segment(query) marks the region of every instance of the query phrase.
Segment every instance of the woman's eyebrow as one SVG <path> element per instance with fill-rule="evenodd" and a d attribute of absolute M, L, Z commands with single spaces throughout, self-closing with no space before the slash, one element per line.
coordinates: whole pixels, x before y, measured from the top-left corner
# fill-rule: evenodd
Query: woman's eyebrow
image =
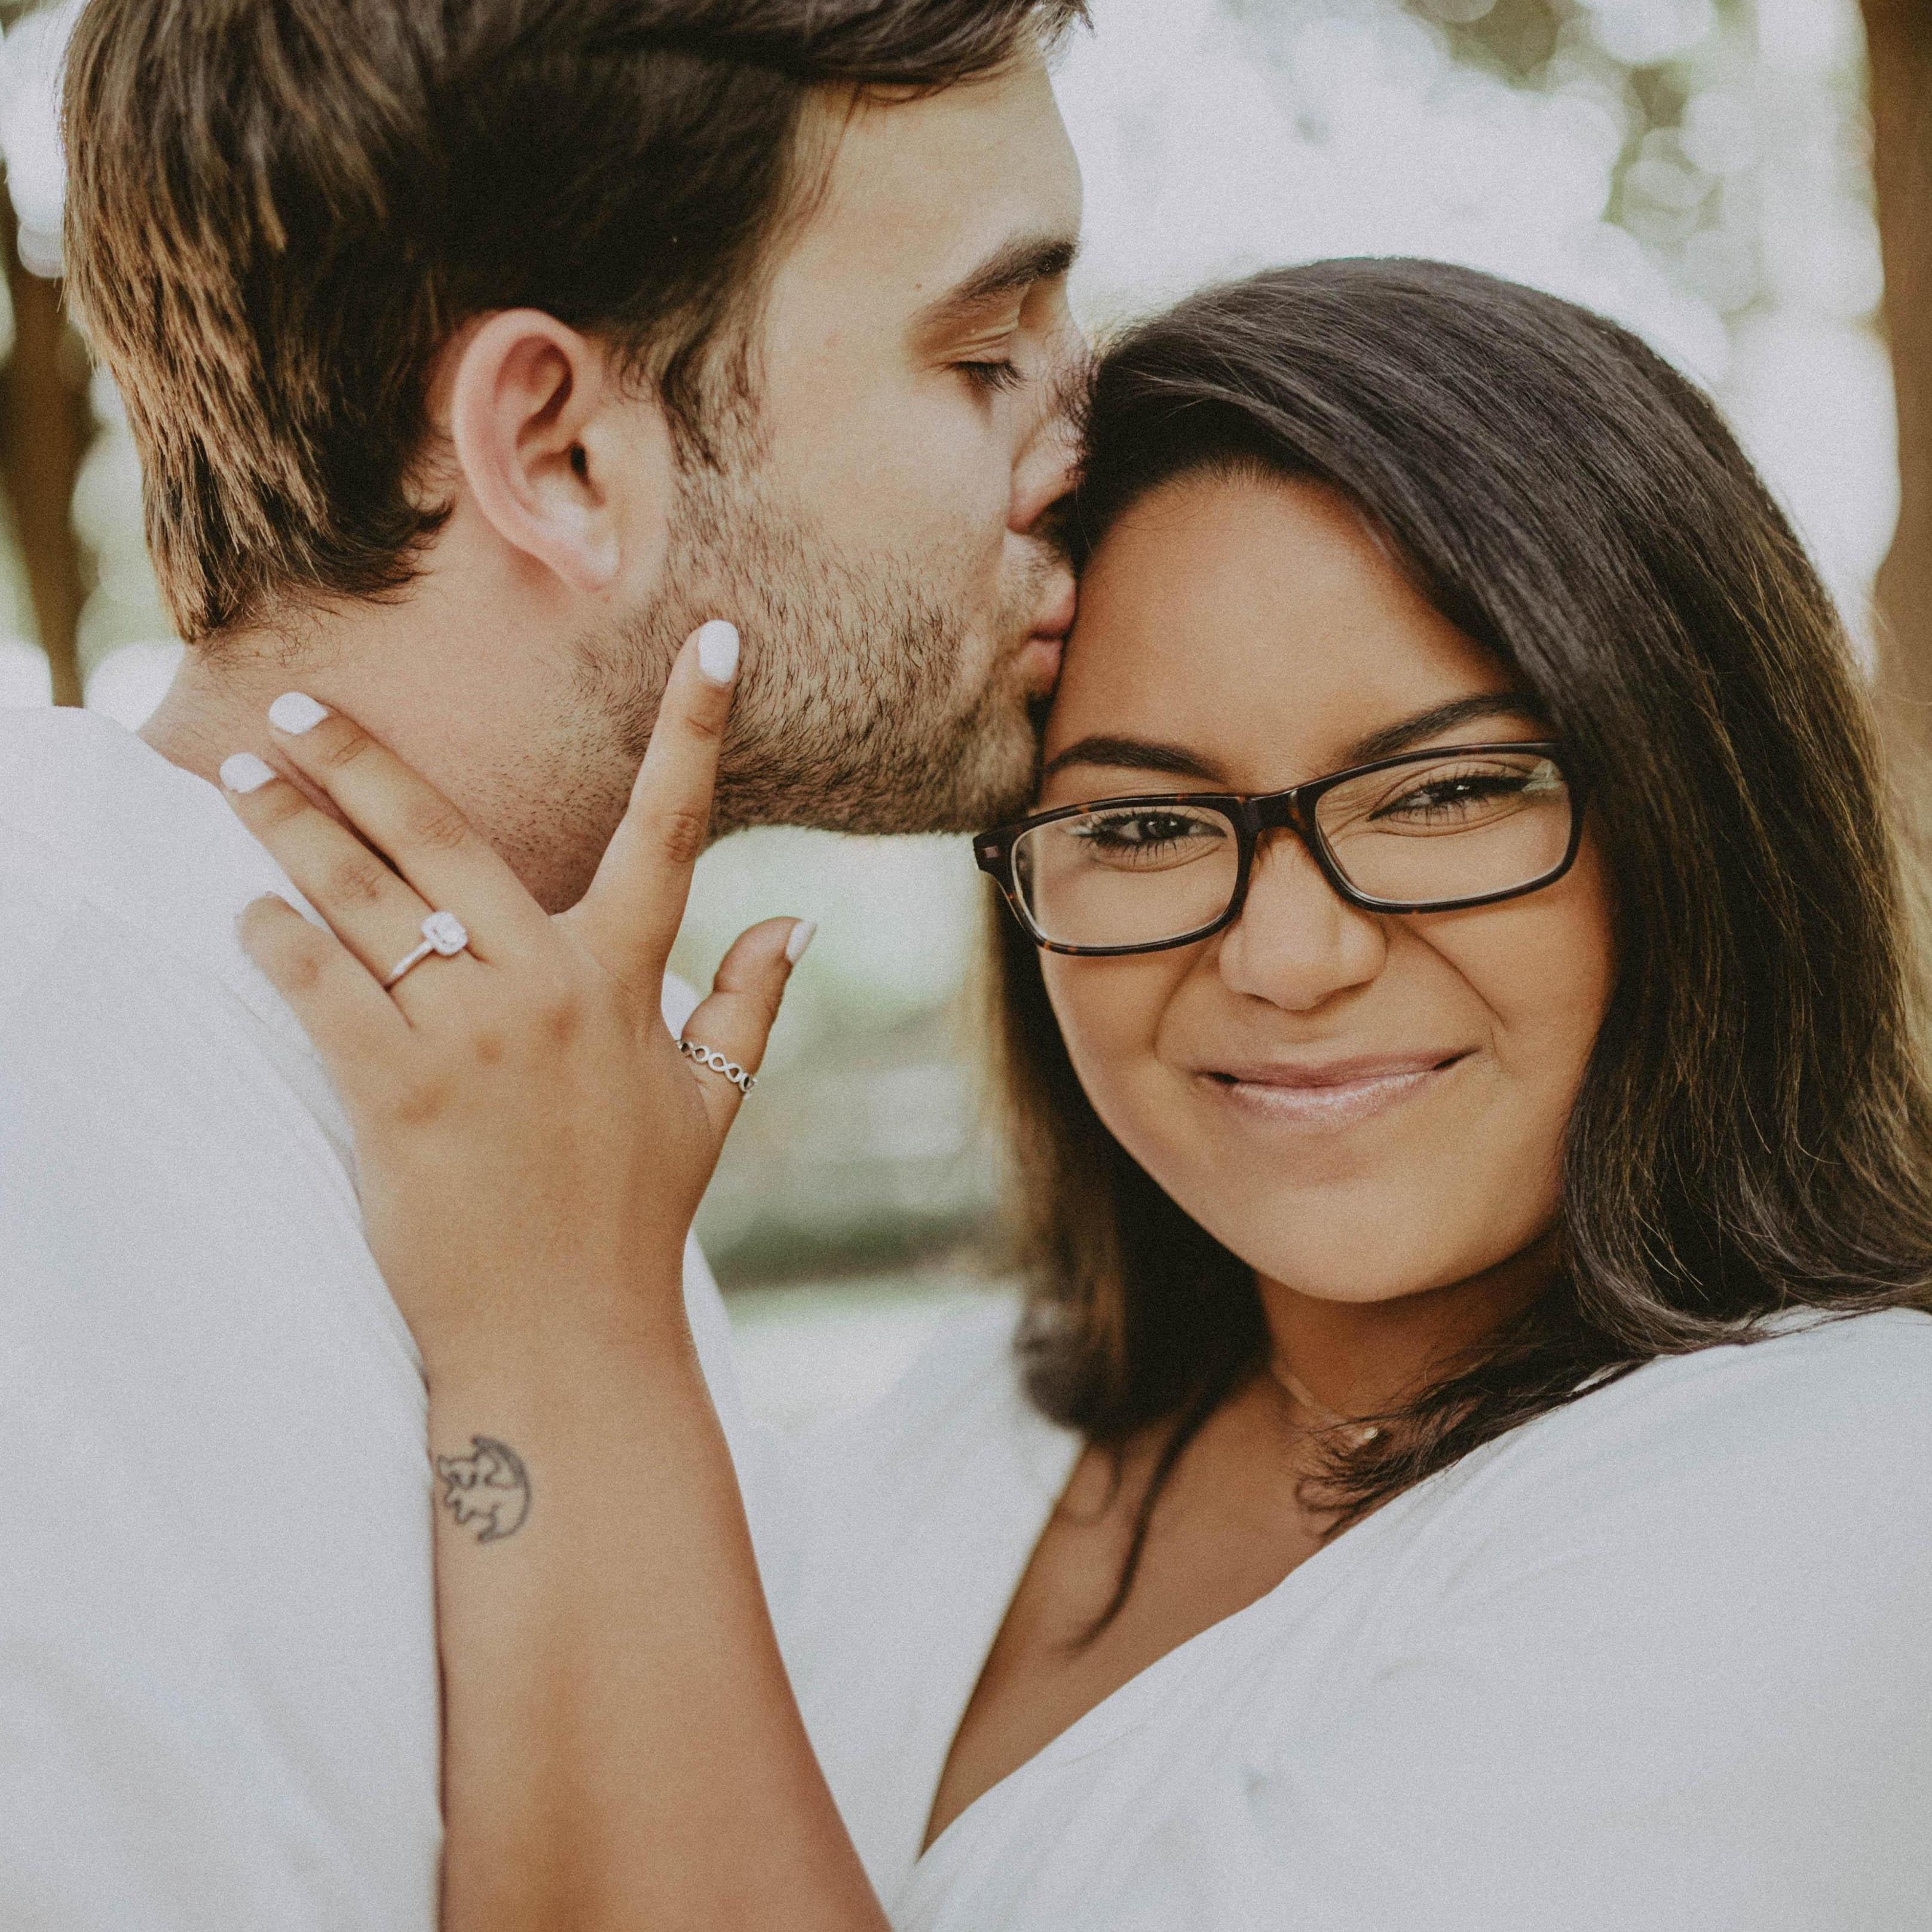
<path fill-rule="evenodd" d="M 1442 733 L 1482 718 L 1509 717 L 1544 726 L 1548 720 L 1543 707 L 1528 693 L 1484 693 L 1443 704 L 1363 736 L 1348 748 L 1338 770 L 1396 755 Z"/>
<path fill-rule="evenodd" d="M 1046 764 L 1042 773 L 1042 780 L 1071 766 L 1082 765 L 1161 772 L 1212 784 L 1222 783 L 1222 773 L 1211 761 L 1186 748 L 1161 742 L 1111 736 L 1089 736 L 1062 751 Z"/>
<path fill-rule="evenodd" d="M 1444 731 L 1484 718 L 1516 718 L 1540 726 L 1547 723 L 1541 706 L 1527 693 L 1481 693 L 1438 705 L 1364 736 L 1347 749 L 1334 769 L 1340 770 L 1396 755 Z M 1210 758 L 1172 742 L 1096 734 L 1076 742 L 1048 762 L 1042 772 L 1042 781 L 1072 766 L 1087 766 L 1157 772 L 1217 785 L 1226 784 L 1224 774 Z"/>

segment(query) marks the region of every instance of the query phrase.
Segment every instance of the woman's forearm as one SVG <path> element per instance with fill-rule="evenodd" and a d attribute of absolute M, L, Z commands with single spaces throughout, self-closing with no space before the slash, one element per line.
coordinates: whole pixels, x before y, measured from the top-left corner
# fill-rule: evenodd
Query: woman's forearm
<path fill-rule="evenodd" d="M 445 1932 L 579 1932 L 677 1927 L 682 1932 L 884 1932 L 886 1923 L 836 1812 L 798 1716 L 763 1597 L 731 1461 L 688 1340 L 681 1329 L 650 1341 L 554 1333 L 515 1354 L 430 1364 L 430 1440 L 438 1469 L 437 1570 L 445 1690 Z"/>

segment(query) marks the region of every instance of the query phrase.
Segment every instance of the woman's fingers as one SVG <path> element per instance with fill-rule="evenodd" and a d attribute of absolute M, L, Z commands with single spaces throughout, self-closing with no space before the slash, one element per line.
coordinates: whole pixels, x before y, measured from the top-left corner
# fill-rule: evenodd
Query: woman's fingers
<path fill-rule="evenodd" d="M 682 1037 L 689 1046 L 710 1049 L 754 1076 L 758 1071 L 793 969 L 811 942 L 817 928 L 812 922 L 784 919 L 766 921 L 746 932 L 736 941 L 718 969 L 712 993 L 695 1009 L 684 1027 Z M 728 1129 L 743 1100 L 742 1091 L 726 1076 L 700 1064 L 694 1068 L 708 1111 L 721 1134 Z"/>
<path fill-rule="evenodd" d="M 242 753 L 224 762 L 220 775 L 231 805 L 248 828 L 370 975 L 379 982 L 419 941 L 422 922 L 431 908 L 412 886 L 389 869 L 378 856 L 259 758 Z"/>
<path fill-rule="evenodd" d="M 412 768 L 351 719 L 298 692 L 276 699 L 267 713 L 278 749 L 406 879 L 429 908 L 452 911 L 471 932 L 478 958 L 500 958 L 548 932 L 548 916 L 504 860 L 452 803 Z"/>
<path fill-rule="evenodd" d="M 583 902 L 565 917 L 605 968 L 625 982 L 656 990 L 682 920 L 694 868 L 709 838 L 716 773 L 738 667 L 740 640 L 728 622 L 706 623 L 686 642 L 674 665 L 627 811 Z"/>
<path fill-rule="evenodd" d="M 247 952 L 292 1009 L 332 1072 L 375 1070 L 389 1064 L 409 1036 L 408 1024 L 396 1005 L 332 934 L 314 926 L 278 897 L 258 898 L 245 908 L 237 923 L 238 938 Z"/>

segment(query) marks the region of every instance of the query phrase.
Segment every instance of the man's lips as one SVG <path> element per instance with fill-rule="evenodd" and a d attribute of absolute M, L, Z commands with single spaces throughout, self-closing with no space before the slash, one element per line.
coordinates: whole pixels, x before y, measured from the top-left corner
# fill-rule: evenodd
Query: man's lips
<path fill-rule="evenodd" d="M 1058 682 L 1066 640 L 1077 613 L 1077 585 L 1069 578 L 1061 593 L 1044 610 L 1016 656 L 1022 683 L 1032 694 L 1043 695 L 1051 692 Z"/>
<path fill-rule="evenodd" d="M 1078 592 L 1076 581 L 1070 577 L 1066 578 L 1052 602 L 1040 613 L 1030 634 L 1035 639 L 1048 639 L 1063 643 L 1071 631 L 1077 614 Z"/>
<path fill-rule="evenodd" d="M 1057 684 L 1064 656 L 1064 640 L 1061 638 L 1037 634 L 1029 638 L 1016 654 L 1015 660 L 1020 682 L 1030 697 L 1044 697 L 1052 693 Z"/>
<path fill-rule="evenodd" d="M 1354 1057 L 1327 1060 L 1240 1063 L 1199 1069 L 1197 1073 L 1213 1094 L 1251 1114 L 1285 1125 L 1315 1128 L 1345 1126 L 1372 1117 L 1418 1094 L 1468 1057 L 1467 1051 L 1431 1051 L 1421 1052 Z"/>

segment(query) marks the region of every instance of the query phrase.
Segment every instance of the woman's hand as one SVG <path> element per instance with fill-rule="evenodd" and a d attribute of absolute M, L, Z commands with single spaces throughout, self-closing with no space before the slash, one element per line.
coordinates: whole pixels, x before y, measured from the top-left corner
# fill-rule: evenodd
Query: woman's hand
<path fill-rule="evenodd" d="M 531 1347 L 579 1323 L 609 1338 L 682 1332 L 674 1294 L 685 1237 L 742 1098 L 733 1080 L 681 1054 L 661 1017 L 663 977 L 710 820 L 717 761 L 737 664 L 737 633 L 712 623 L 690 639 L 676 662 L 627 812 L 584 899 L 566 914 L 549 916 L 452 803 L 350 719 L 298 696 L 279 700 L 270 715 L 280 754 L 367 842 L 251 758 L 223 769 L 235 808 L 332 929 L 325 932 L 273 897 L 243 915 L 242 942 L 309 1031 L 352 1118 L 370 1243 L 430 1366 Z M 742 935 L 686 1028 L 686 1038 L 754 1072 L 808 926 L 775 920 Z M 468 934 L 466 951 L 428 956 L 385 989 L 395 967 L 422 944 L 426 916 L 452 914 Z"/>

